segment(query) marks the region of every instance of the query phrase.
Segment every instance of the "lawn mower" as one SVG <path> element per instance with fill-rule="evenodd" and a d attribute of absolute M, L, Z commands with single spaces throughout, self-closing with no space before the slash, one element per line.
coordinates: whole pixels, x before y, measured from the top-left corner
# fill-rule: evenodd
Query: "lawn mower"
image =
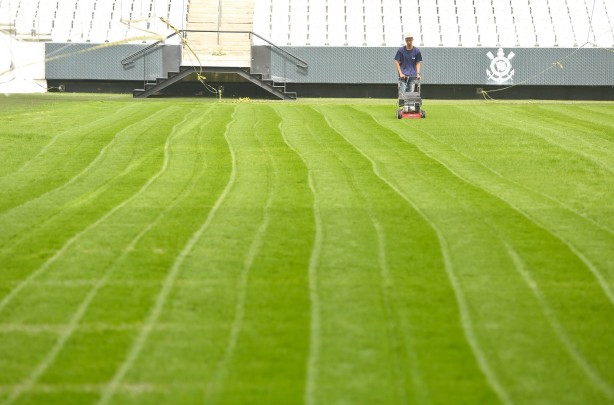
<path fill-rule="evenodd" d="M 397 118 L 400 119 L 407 118 L 411 119 L 420 118 L 426 118 L 426 112 L 422 108 L 422 101 L 420 93 L 420 82 L 416 76 L 405 77 L 405 92 L 401 92 L 401 85 L 399 88 Z M 412 92 L 410 82 L 415 79 L 415 85 Z"/>

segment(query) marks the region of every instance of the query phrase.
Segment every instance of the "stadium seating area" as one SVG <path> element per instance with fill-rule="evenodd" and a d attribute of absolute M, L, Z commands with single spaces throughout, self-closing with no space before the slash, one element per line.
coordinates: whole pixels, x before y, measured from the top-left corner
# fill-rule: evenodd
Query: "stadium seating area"
<path fill-rule="evenodd" d="M 402 33 L 411 32 L 417 39 L 416 43 L 421 46 L 472 47 L 476 46 L 535 47 L 571 47 L 583 45 L 587 42 L 604 47 L 614 46 L 614 3 L 607 0 L 389 0 L 254 0 L 254 31 L 268 37 L 276 44 L 299 46 L 395 46 L 402 42 Z"/>
<path fill-rule="evenodd" d="M 217 0 L 191 0 L 189 4 L 189 11 L 187 17 L 187 29 L 192 31 L 187 34 L 187 39 L 192 52 L 184 52 L 182 65 L 191 65 L 195 63 L 192 53 L 198 56 L 201 63 L 207 66 L 224 66 L 249 67 L 251 63 L 251 37 L 249 33 L 253 30 L 253 8 L 254 4 L 252 0 L 225 0 L 221 2 Z M 210 31 L 208 32 L 193 32 L 195 31 Z"/>
<path fill-rule="evenodd" d="M 588 43 L 603 47 L 614 47 L 614 2 L 609 0 L 270 0 L 253 0 L 253 31 L 279 45 L 302 46 L 396 46 L 402 42 L 402 33 L 412 32 L 419 46 L 472 47 L 478 46 L 493 47 L 576 47 Z M 133 42 L 152 41 L 151 34 L 166 35 L 172 31 L 156 17 L 163 17 L 181 29 L 186 28 L 191 4 L 196 9 L 196 0 L 0 0 L 0 29 L 22 40 L 39 40 L 59 42 L 86 42 L 101 43 L 128 39 Z M 227 4 L 230 0 L 225 0 L 219 4 Z"/>
<path fill-rule="evenodd" d="M 99 43 L 129 40 L 133 42 L 148 42 L 155 41 L 155 36 L 166 35 L 172 31 L 157 17 L 162 17 L 183 29 L 185 24 L 188 0 L 19 0 L 0 0 L 0 29 L 22 40 L 37 41 L 72 42 L 86 42 Z"/>

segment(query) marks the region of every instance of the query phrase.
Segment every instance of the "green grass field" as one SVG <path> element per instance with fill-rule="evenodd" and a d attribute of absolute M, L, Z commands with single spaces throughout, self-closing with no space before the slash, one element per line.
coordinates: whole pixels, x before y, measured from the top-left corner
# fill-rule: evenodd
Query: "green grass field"
<path fill-rule="evenodd" d="M 425 100 L 426 120 L 396 120 L 394 100 L 306 100 L 295 102 L 217 102 L 192 99 L 136 101 L 124 96 L 52 95 L 0 97 L 0 404 L 184 404 L 207 403 L 276 404 L 614 404 L 614 103 L 450 102 Z"/>

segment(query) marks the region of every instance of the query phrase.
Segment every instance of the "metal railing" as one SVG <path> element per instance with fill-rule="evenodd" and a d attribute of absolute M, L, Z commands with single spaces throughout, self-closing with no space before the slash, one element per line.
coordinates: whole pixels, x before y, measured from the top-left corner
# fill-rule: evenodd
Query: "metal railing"
<path fill-rule="evenodd" d="M 121 60 L 121 65 L 125 66 L 129 65 L 135 62 L 140 56 L 145 55 L 151 50 L 155 48 L 167 39 L 169 39 L 178 33 L 174 33 L 167 36 L 164 40 L 160 40 L 155 42 L 140 50 Z"/>
<path fill-rule="evenodd" d="M 308 69 L 308 63 L 295 55 L 281 48 L 265 38 L 252 31 L 238 31 L 216 30 L 180 30 L 173 33 L 166 37 L 166 39 L 170 39 L 179 33 L 186 39 L 188 33 L 197 33 L 238 34 L 249 34 L 251 39 L 252 36 L 256 37 L 265 42 L 278 51 L 282 53 L 294 61 L 295 66 L 304 69 Z M 153 43 L 146 47 L 123 59 L 120 63 L 124 66 L 132 64 L 140 57 L 146 54 L 164 41 L 160 40 Z"/>

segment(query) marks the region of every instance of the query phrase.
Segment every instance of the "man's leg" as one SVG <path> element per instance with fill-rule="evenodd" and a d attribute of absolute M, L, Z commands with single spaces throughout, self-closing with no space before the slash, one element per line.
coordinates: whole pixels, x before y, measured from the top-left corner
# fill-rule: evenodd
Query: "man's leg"
<path fill-rule="evenodd" d="M 398 83 L 399 99 L 405 93 L 407 85 L 407 83 L 405 79 L 399 79 Z"/>

